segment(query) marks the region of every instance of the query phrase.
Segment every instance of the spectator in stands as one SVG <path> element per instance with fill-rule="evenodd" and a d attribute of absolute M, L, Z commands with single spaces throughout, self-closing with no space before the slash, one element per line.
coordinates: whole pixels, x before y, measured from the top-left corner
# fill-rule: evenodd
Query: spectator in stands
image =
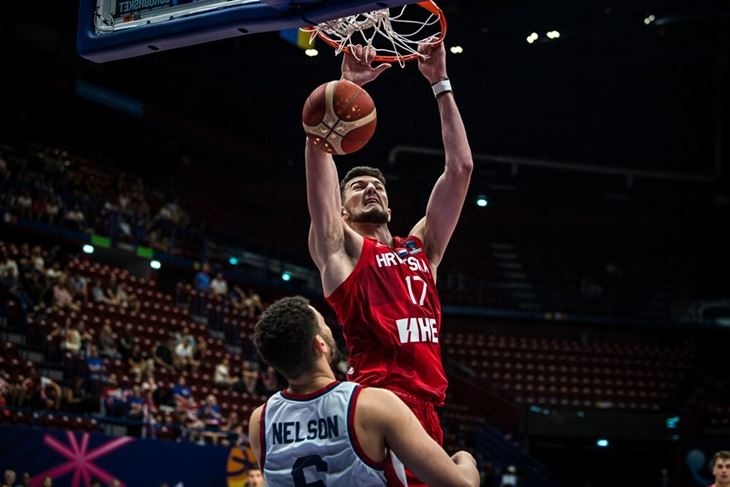
<path fill-rule="evenodd" d="M 145 401 L 140 386 L 136 385 L 132 388 L 132 393 L 126 398 L 127 410 L 127 418 L 134 421 L 142 421 L 144 418 L 144 409 Z M 128 427 L 128 431 L 131 436 L 140 436 L 142 425 L 135 424 Z"/>
<path fill-rule="evenodd" d="M 45 213 L 46 219 L 49 224 L 55 225 L 59 215 L 61 206 L 61 202 L 59 198 L 51 190 L 51 192 L 46 202 Z"/>
<path fill-rule="evenodd" d="M 198 291 L 205 292 L 209 291 L 211 282 L 210 275 L 210 267 L 208 263 L 204 263 L 202 269 L 195 275 L 194 282 L 195 289 Z"/>
<path fill-rule="evenodd" d="M 4 481 L 1 487 L 16 487 L 15 480 L 16 482 L 16 474 L 14 470 L 9 469 L 4 471 Z"/>
<path fill-rule="evenodd" d="M 57 332 L 62 334 L 61 350 L 69 352 L 75 355 L 80 352 L 82 345 L 82 340 L 81 335 L 77 326 L 72 320 L 71 317 L 67 317 L 64 329 L 59 328 L 55 329 L 51 334 L 52 337 Z"/>
<path fill-rule="evenodd" d="M 117 305 L 116 299 L 116 295 L 118 286 L 118 282 L 116 274 L 111 274 L 107 286 L 104 288 L 106 301 L 108 304 Z"/>
<path fill-rule="evenodd" d="M 276 392 L 280 389 L 280 384 L 278 374 L 274 368 L 269 365 L 266 370 L 261 372 L 261 381 L 263 385 L 267 395 Z"/>
<path fill-rule="evenodd" d="M 63 410 L 74 413 L 79 414 L 86 412 L 86 406 L 85 402 L 86 398 L 82 378 L 76 375 L 71 381 L 71 385 L 65 388 L 62 402 Z"/>
<path fill-rule="evenodd" d="M 248 295 L 247 306 L 249 310 L 249 317 L 254 318 L 258 313 L 262 313 L 264 310 L 264 306 L 260 296 L 253 289 L 249 289 Z"/>
<path fill-rule="evenodd" d="M 187 385 L 185 376 L 180 375 L 177 382 L 174 386 L 172 391 L 178 407 L 179 409 L 184 410 L 188 408 L 192 402 L 192 393 L 190 389 Z"/>
<path fill-rule="evenodd" d="M 67 308 L 73 311 L 80 311 L 80 306 L 73 301 L 73 297 L 69 288 L 66 275 L 61 275 L 53 287 L 54 306 L 61 309 Z"/>
<path fill-rule="evenodd" d="M 259 381 L 259 373 L 255 364 L 249 361 L 243 361 L 242 368 L 242 381 L 239 383 L 242 384 L 244 390 L 250 394 L 256 394 L 260 393 L 262 384 Z"/>
<path fill-rule="evenodd" d="M 219 386 L 229 388 L 233 386 L 238 380 L 230 374 L 230 361 L 228 356 L 224 356 L 221 363 L 216 366 L 214 374 L 214 383 Z"/>
<path fill-rule="evenodd" d="M 264 487 L 264 480 L 262 472 L 260 468 L 256 467 L 249 470 L 247 479 L 244 487 Z"/>
<path fill-rule="evenodd" d="M 43 273 L 45 272 L 45 263 L 41 247 L 36 245 L 32 248 L 31 258 L 32 264 L 36 271 Z"/>
<path fill-rule="evenodd" d="M 205 337 L 202 336 L 193 342 L 194 344 L 194 349 L 193 356 L 194 360 L 193 364 L 193 370 L 197 370 L 197 368 L 201 362 L 205 359 L 207 352 L 207 341 Z"/>
<path fill-rule="evenodd" d="M 86 384 L 86 388 L 90 394 L 97 397 L 99 396 L 104 378 L 105 367 L 104 360 L 99 355 L 96 345 L 92 344 L 88 348 L 88 353 L 85 359 Z"/>
<path fill-rule="evenodd" d="M 128 323 L 118 337 L 118 341 L 117 345 L 120 352 L 123 357 L 128 357 L 132 350 L 134 343 L 134 338 L 133 323 Z"/>
<path fill-rule="evenodd" d="M 4 250 L 0 250 L 0 280 L 5 287 L 9 288 L 17 283 L 19 275 L 17 263 L 13 259 L 9 258 Z"/>
<path fill-rule="evenodd" d="M 54 281 L 58 280 L 64 275 L 64 271 L 61 268 L 60 263 L 54 262 L 51 267 L 46 270 L 46 276 L 49 280 Z"/>
<path fill-rule="evenodd" d="M 226 421 L 220 425 L 220 444 L 224 446 L 243 446 L 248 443 L 248 439 L 244 432 L 243 425 L 238 416 L 237 411 L 232 411 Z"/>
<path fill-rule="evenodd" d="M 30 376 L 23 381 L 23 386 L 26 390 L 26 394 L 29 399 L 31 409 L 38 410 L 56 410 L 59 408 L 62 395 L 61 387 L 56 382 L 49 378 L 41 375 L 34 369 L 30 371 Z"/>
<path fill-rule="evenodd" d="M 21 482 L 22 487 L 31 487 L 31 476 L 29 472 L 24 472 L 22 476 L 22 478 Z"/>
<path fill-rule="evenodd" d="M 124 283 L 119 283 L 113 291 L 113 295 L 111 299 L 111 304 L 113 304 L 127 309 L 129 302 L 128 304 L 129 297 Z"/>
<path fill-rule="evenodd" d="M 195 361 L 193 356 L 194 350 L 192 342 L 189 338 L 186 338 L 176 346 L 175 351 L 176 361 L 178 368 L 189 369 L 193 367 L 196 362 Z"/>
<path fill-rule="evenodd" d="M 156 341 L 153 346 L 152 355 L 155 365 L 166 370 L 174 370 L 174 361 L 171 349 L 167 342 Z"/>
<path fill-rule="evenodd" d="M 88 279 L 84 276 L 77 274 L 75 274 L 70 277 L 68 283 L 69 289 L 72 294 L 74 301 L 81 302 L 88 302 Z"/>
<path fill-rule="evenodd" d="M 711 487 L 730 487 L 730 450 L 723 450 L 717 452 L 712 458 L 710 464 L 715 481 Z"/>
<path fill-rule="evenodd" d="M 75 204 L 72 209 L 66 212 L 64 216 L 64 223 L 66 227 L 75 230 L 80 231 L 84 231 L 84 221 L 85 219 L 84 214 L 81 210 L 79 205 Z"/>
<path fill-rule="evenodd" d="M 202 434 L 202 439 L 209 439 L 213 444 L 217 444 L 219 436 L 219 428 L 222 422 L 224 421 L 220 407 L 217 403 L 215 395 L 209 394 L 198 412 L 198 417 L 204 426 L 204 430 Z"/>
<path fill-rule="evenodd" d="M 98 347 L 100 351 L 100 355 L 112 358 L 117 358 L 116 337 L 111 327 L 111 320 L 106 319 L 98 335 Z"/>
<path fill-rule="evenodd" d="M 131 312 L 139 313 L 141 309 L 141 302 L 135 292 L 129 292 L 127 300 L 127 309 Z"/>
<path fill-rule="evenodd" d="M 47 476 L 43 478 L 43 483 L 42 481 L 41 487 L 52 487 L 52 481 L 51 477 Z"/>
<path fill-rule="evenodd" d="M 20 218 L 31 219 L 33 218 L 33 200 L 30 191 L 26 190 L 15 197 L 14 203 L 13 205 L 17 213 Z"/>
<path fill-rule="evenodd" d="M 127 359 L 130 375 L 134 376 L 136 381 L 140 380 L 143 374 L 147 373 L 147 366 L 146 353 L 142 351 L 140 345 L 135 343 Z"/>
<path fill-rule="evenodd" d="M 103 284 L 101 280 L 97 278 L 95 281 L 91 291 L 92 295 L 92 298 L 95 303 L 108 303 L 109 301 L 107 297 L 106 289 Z"/>
<path fill-rule="evenodd" d="M 218 272 L 215 277 L 210 283 L 210 288 L 214 296 L 226 297 L 228 293 L 228 286 L 227 282 L 224 278 L 222 273 Z"/>

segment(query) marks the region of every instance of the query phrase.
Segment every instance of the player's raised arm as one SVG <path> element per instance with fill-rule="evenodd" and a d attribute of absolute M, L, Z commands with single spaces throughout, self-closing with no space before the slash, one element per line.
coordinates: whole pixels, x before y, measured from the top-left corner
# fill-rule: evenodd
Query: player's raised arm
<path fill-rule="evenodd" d="M 440 114 L 445 155 L 445 166 L 443 174 L 439 177 L 430 195 L 425 218 L 417 224 L 412 233 L 421 237 L 426 247 L 431 265 L 436 268 L 440 262 L 458 221 L 467 193 L 473 166 L 473 160 L 465 129 L 451 90 L 447 75 L 444 46 L 442 42 L 436 46 L 422 44 L 418 51 L 427 56 L 418 60 L 419 70 L 435 90 Z"/>
<path fill-rule="evenodd" d="M 316 147 L 308 138 L 305 147 L 305 158 L 307 189 L 307 199 L 311 222 L 309 237 L 309 248 L 311 256 L 318 268 L 322 271 L 330 257 L 344 246 L 344 223 L 341 217 L 341 198 L 337 170 L 331 155 Z"/>

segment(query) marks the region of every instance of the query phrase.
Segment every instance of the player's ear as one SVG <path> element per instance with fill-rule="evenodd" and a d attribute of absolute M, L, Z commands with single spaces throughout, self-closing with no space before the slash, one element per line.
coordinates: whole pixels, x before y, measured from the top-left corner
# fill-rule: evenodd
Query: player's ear
<path fill-rule="evenodd" d="M 388 219 L 388 223 L 392 222 L 391 221 L 392 214 L 392 210 L 389 208 L 387 208 Z"/>
<path fill-rule="evenodd" d="M 317 354 L 327 354 L 327 347 L 328 347 L 327 343 L 321 335 L 317 334 L 316 334 L 314 338 L 313 344 L 315 349 L 315 352 L 317 352 Z"/>
<path fill-rule="evenodd" d="M 348 221 L 350 217 L 350 215 L 347 209 L 343 206 L 341 208 L 341 217 L 346 221 Z"/>

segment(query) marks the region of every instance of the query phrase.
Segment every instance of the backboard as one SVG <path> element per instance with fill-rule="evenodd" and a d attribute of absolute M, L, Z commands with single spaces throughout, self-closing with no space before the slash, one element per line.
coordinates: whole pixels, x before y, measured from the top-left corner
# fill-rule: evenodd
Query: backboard
<path fill-rule="evenodd" d="M 295 28 L 318 24 L 325 21 L 369 11 L 415 3 L 416 0 L 238 0 L 80 0 L 78 20 L 77 47 L 80 55 L 95 62 L 104 62 L 138 56 L 159 51 L 249 34 Z"/>

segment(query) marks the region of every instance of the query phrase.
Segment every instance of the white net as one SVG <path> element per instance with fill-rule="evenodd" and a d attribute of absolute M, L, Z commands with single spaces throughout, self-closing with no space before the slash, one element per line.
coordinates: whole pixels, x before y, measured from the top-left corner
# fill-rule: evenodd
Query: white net
<path fill-rule="evenodd" d="M 327 21 L 311 28 L 311 34 L 312 38 L 323 33 L 337 45 L 336 49 L 337 55 L 346 48 L 359 44 L 374 49 L 377 56 L 389 56 L 395 58 L 402 67 L 408 56 L 418 56 L 418 45 L 422 43 L 439 43 L 441 37 L 440 20 L 439 16 L 432 12 L 419 8 L 423 18 L 413 17 L 413 8 L 409 10 L 410 15 L 406 15 L 406 5 L 400 7 L 400 11 L 394 14 L 390 11 L 395 9 L 383 9 Z"/>

